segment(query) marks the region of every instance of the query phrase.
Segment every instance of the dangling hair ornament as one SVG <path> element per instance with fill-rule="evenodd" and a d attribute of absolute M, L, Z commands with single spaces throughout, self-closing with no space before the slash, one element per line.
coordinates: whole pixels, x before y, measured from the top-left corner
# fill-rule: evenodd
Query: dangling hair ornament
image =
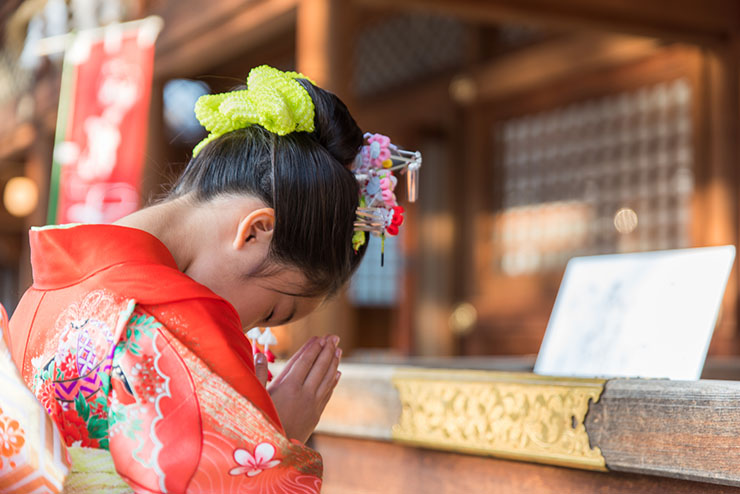
<path fill-rule="evenodd" d="M 271 331 L 270 327 L 265 328 L 264 333 L 259 327 L 255 327 L 247 332 L 246 336 L 250 341 L 253 351 L 254 356 L 263 352 L 268 363 L 275 363 L 275 357 L 268 347 L 277 345 L 277 339 Z M 268 382 L 272 380 L 273 376 L 268 367 Z M 262 345 L 263 350 L 259 349 L 258 345 Z"/>
<path fill-rule="evenodd" d="M 366 242 L 364 231 L 381 237 L 381 267 L 384 263 L 384 242 L 386 234 L 396 236 L 403 221 L 404 209 L 398 203 L 394 192 L 398 182 L 394 172 L 405 173 L 407 181 L 407 193 L 409 202 L 415 202 L 418 196 L 418 173 L 422 160 L 421 153 L 404 150 L 391 143 L 389 138 L 380 134 L 365 133 L 365 142 L 356 158 L 352 169 L 360 186 L 360 206 L 357 211 L 353 241 L 353 247 L 356 251 Z"/>

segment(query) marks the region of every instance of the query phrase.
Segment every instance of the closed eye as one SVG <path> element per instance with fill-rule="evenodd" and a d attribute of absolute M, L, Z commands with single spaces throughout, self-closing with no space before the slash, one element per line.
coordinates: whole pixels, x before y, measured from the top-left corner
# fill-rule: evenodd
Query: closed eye
<path fill-rule="evenodd" d="M 265 317 L 265 322 L 269 322 L 272 318 L 274 315 L 275 311 L 274 307 L 266 318 Z"/>

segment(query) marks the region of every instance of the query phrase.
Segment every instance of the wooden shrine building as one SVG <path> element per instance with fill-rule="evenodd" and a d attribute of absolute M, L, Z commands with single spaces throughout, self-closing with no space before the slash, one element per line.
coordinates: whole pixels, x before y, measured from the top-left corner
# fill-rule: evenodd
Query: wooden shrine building
<path fill-rule="evenodd" d="M 282 348 L 287 355 L 311 334 L 340 333 L 345 351 L 344 376 L 312 441 L 325 457 L 326 493 L 503 492 L 509 493 L 740 492 L 740 279 L 740 262 L 733 267 L 702 381 L 692 382 L 552 378 L 530 374 L 567 261 L 573 256 L 740 244 L 740 4 L 734 0 L 338 0 L 122 0 L 127 20 L 158 14 L 165 24 L 157 42 L 142 205 L 157 198 L 188 160 L 199 135 L 187 137 L 166 120 L 168 84 L 195 82 L 216 93 L 240 85 L 250 68 L 264 63 L 301 72 L 344 99 L 362 129 L 387 134 L 398 144 L 423 153 L 420 201 L 408 207 L 406 232 L 386 245 L 386 266 L 380 269 L 377 251 L 372 250 L 348 290 L 304 321 L 282 331 Z M 45 2 L 9 0 L 0 9 L 3 40 L 0 68 L 0 185 L 22 174 L 34 180 L 42 194 L 34 213 L 17 219 L 0 206 L 0 301 L 12 311 L 19 295 L 31 283 L 26 232 L 30 226 L 44 224 L 61 72 L 59 58 L 45 58 L 33 74 L 14 64 L 28 21 Z"/>

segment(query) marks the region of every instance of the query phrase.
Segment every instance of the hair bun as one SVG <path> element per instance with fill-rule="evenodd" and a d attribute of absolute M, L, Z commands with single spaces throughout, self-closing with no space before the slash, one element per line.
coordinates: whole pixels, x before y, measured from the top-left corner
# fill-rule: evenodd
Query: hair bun
<path fill-rule="evenodd" d="M 257 124 L 275 134 L 283 136 L 296 131 L 314 132 L 314 105 L 313 100 L 307 89 L 295 79 L 304 77 L 294 72 L 284 72 L 263 64 L 251 70 L 248 76 L 246 89 L 237 90 L 224 93 L 200 96 L 195 105 L 195 116 L 210 134 L 193 149 L 193 156 L 197 155 L 203 147 L 213 140 L 228 132 Z"/>
<path fill-rule="evenodd" d="M 296 79 L 306 88 L 314 103 L 315 110 L 313 135 L 324 148 L 341 164 L 346 168 L 350 168 L 363 143 L 363 134 L 344 103 L 332 93 L 316 86 L 306 79 Z"/>

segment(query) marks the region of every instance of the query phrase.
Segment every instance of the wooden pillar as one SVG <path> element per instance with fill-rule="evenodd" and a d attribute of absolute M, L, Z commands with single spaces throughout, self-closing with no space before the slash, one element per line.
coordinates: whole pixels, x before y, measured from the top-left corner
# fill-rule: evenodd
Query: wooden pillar
<path fill-rule="evenodd" d="M 738 246 L 738 175 L 737 171 L 739 122 L 740 96 L 738 89 L 738 64 L 733 54 L 732 44 L 720 48 L 705 51 L 704 64 L 697 104 L 702 115 L 697 121 L 701 125 L 696 157 L 695 215 L 692 222 L 694 242 L 698 245 L 716 245 L 733 244 Z M 740 292 L 740 270 L 737 260 L 727 286 L 720 316 L 711 347 L 711 353 L 718 354 L 736 353 L 737 329 L 739 325 L 737 306 Z"/>
<path fill-rule="evenodd" d="M 736 249 L 740 249 L 740 172 L 737 168 L 740 164 L 740 61 L 740 31 L 736 31 L 730 38 L 728 54 L 728 61 L 730 74 L 728 78 L 731 85 L 729 90 L 732 95 L 732 105 L 728 111 L 732 120 L 728 138 L 732 151 L 727 167 L 729 172 L 730 187 L 732 191 L 732 201 L 730 205 L 733 212 L 734 242 Z M 740 262 L 737 252 L 734 268 L 729 281 L 730 293 L 725 296 L 734 311 L 731 315 L 734 326 L 732 330 L 733 346 L 728 345 L 726 353 L 734 355 L 740 355 Z"/>
<path fill-rule="evenodd" d="M 301 0 L 298 5 L 296 24 L 296 70 L 310 78 L 319 86 L 335 93 L 351 108 L 349 83 L 352 64 L 351 60 L 352 48 L 352 6 L 346 0 Z M 337 334 L 341 339 L 340 345 L 347 354 L 355 345 L 353 314 L 345 293 L 341 293 L 332 299 L 327 301 L 317 310 L 303 320 L 289 326 L 290 344 L 286 350 L 292 353 L 298 349 L 312 335 Z"/>
<path fill-rule="evenodd" d="M 296 25 L 296 66 L 298 71 L 309 77 L 320 86 L 335 93 L 349 106 L 351 97 L 349 87 L 351 75 L 354 42 L 353 35 L 355 24 L 354 10 L 350 2 L 343 0 L 301 0 L 298 5 Z"/>
<path fill-rule="evenodd" d="M 319 85 L 328 89 L 336 79 L 335 72 L 332 66 L 332 55 L 331 50 L 332 39 L 336 33 L 332 21 L 333 0 L 302 0 L 298 5 L 296 32 L 296 65 L 298 71 L 310 77 Z"/>
<path fill-rule="evenodd" d="M 453 139 L 448 132 L 427 134 L 420 143 L 424 164 L 419 178 L 421 191 L 415 219 L 419 222 L 418 241 L 420 246 L 414 258 L 418 279 L 414 311 L 413 332 L 414 354 L 424 356 L 451 355 L 454 350 L 454 339 L 449 323 L 454 301 L 454 281 L 456 274 L 454 245 L 460 230 L 460 222 L 456 221 L 455 187 L 460 169 L 450 164 L 458 165 L 451 151 Z"/>

